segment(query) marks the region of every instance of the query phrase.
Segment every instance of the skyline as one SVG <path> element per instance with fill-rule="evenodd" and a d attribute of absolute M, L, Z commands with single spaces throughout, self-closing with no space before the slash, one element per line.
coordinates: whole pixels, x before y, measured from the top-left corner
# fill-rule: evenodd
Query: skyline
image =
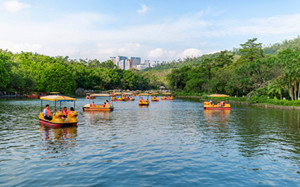
<path fill-rule="evenodd" d="M 295 0 L 277 1 L 266 0 L 262 2 L 257 0 L 251 1 L 225 1 L 213 0 L 208 2 L 192 0 L 183 2 L 176 0 L 171 1 L 147 0 L 132 0 L 126 1 L 118 0 L 113 2 L 88 0 L 89 1 L 69 0 L 64 1 L 52 0 L 39 1 L 21 0 L 15 1 L 0 0 L 0 49 L 6 49 L 13 52 L 28 51 L 53 56 L 68 56 L 74 59 L 99 59 L 100 61 L 109 60 L 111 56 L 138 56 L 144 59 L 166 61 L 181 59 L 189 56 L 194 57 L 223 50 L 231 50 L 235 48 L 239 48 L 241 44 L 252 38 L 258 38 L 258 42 L 268 45 L 295 38 L 300 35 L 300 1 Z"/>

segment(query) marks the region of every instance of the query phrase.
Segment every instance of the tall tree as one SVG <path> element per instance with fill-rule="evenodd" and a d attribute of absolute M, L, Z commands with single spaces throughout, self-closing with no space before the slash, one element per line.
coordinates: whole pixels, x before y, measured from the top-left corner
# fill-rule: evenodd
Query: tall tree
<path fill-rule="evenodd" d="M 239 49 L 239 51 L 241 54 L 241 59 L 245 60 L 249 60 L 249 61 L 253 62 L 257 59 L 264 57 L 262 47 L 262 43 L 256 43 L 254 42 L 258 39 L 256 38 L 252 38 L 254 39 L 250 39 L 245 43 L 240 45 L 243 48 Z"/>

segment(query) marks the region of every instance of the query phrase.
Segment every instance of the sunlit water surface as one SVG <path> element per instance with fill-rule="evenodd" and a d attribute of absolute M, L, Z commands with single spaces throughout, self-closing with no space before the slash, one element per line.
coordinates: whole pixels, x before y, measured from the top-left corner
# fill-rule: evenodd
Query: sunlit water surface
<path fill-rule="evenodd" d="M 149 107 L 138 107 L 138 101 L 128 102 L 114 102 L 115 110 L 111 112 L 83 112 L 82 107 L 87 101 L 83 98 L 76 101 L 76 109 L 79 114 L 77 127 L 59 128 L 55 129 L 39 126 L 38 115 L 41 109 L 41 104 L 39 100 L 14 100 L 0 101 L 0 186 L 7 186 L 208 186 L 300 186 L 300 111 L 267 109 L 238 105 L 233 105 L 231 111 L 204 111 L 202 102 L 195 100 L 182 100 L 151 102 Z M 97 103 L 103 103 L 105 99 L 98 99 Z M 65 104 L 69 107 L 73 105 L 70 103 Z"/>

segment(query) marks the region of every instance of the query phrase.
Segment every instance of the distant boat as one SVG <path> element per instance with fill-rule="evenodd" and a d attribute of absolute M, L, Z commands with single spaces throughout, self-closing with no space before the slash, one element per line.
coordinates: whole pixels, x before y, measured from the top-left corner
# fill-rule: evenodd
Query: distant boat
<path fill-rule="evenodd" d="M 111 101 L 109 104 L 108 104 L 103 105 L 90 103 L 85 105 L 84 104 L 83 111 L 113 111 L 114 109 L 114 107 Z M 96 97 L 106 97 L 110 98 L 110 95 L 108 94 L 90 94 L 90 97 L 94 97 L 92 98 L 96 99 Z"/>

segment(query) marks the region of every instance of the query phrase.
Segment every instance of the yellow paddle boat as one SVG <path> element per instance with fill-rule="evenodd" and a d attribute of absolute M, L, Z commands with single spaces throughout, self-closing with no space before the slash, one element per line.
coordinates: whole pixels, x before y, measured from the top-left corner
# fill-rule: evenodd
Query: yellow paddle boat
<path fill-rule="evenodd" d="M 87 93 L 86 99 L 96 99 L 96 97 L 94 95 L 93 97 L 91 93 Z"/>
<path fill-rule="evenodd" d="M 216 105 L 211 102 L 204 102 L 204 109 L 211 110 L 230 110 L 231 108 L 230 104 L 225 103 L 225 101 L 221 101 L 220 103 L 216 104 Z"/>
<path fill-rule="evenodd" d="M 221 102 L 215 105 L 212 101 L 206 102 L 208 101 L 204 102 L 204 109 L 211 110 L 230 110 L 231 108 L 230 104 L 226 103 L 224 102 L 226 101 L 221 101 Z M 209 95 L 209 97 L 215 97 L 220 98 L 229 97 L 228 95 L 222 94 L 211 94 L 213 95 Z"/>
<path fill-rule="evenodd" d="M 139 95 L 142 96 L 147 96 L 147 99 L 144 100 L 142 97 L 139 99 L 139 105 L 142 106 L 149 106 L 149 98 L 148 100 L 149 94 L 145 93 Z"/>
<path fill-rule="evenodd" d="M 142 106 L 148 106 L 149 104 L 149 100 L 147 99 L 144 100 L 142 97 L 139 101 L 139 105 Z"/>
<path fill-rule="evenodd" d="M 78 112 L 74 111 L 76 99 L 71 97 L 59 95 L 50 95 L 46 96 L 40 97 L 41 101 L 41 109 L 43 112 L 40 112 L 39 117 L 39 124 L 42 125 L 49 127 L 53 127 L 72 126 L 77 126 L 77 120 Z M 74 102 L 74 109 L 72 106 L 67 116 L 63 116 L 63 115 L 62 111 L 56 111 L 56 103 L 59 102 L 60 104 L 60 110 L 61 110 L 61 102 Z M 49 107 L 48 103 L 43 111 L 43 101 L 54 101 L 55 103 L 55 110 L 53 114 L 52 116 L 51 113 Z M 45 111 L 50 116 L 44 116 Z"/>
<path fill-rule="evenodd" d="M 173 100 L 173 96 L 164 96 L 160 98 L 162 99 L 160 100 Z"/>
<path fill-rule="evenodd" d="M 151 99 L 152 102 L 158 102 L 159 100 L 160 99 L 156 96 L 152 96 Z"/>
<path fill-rule="evenodd" d="M 114 109 L 112 102 L 110 104 L 107 99 L 105 103 L 106 104 L 99 105 L 101 104 L 94 104 L 94 101 L 91 103 L 84 105 L 83 110 L 84 111 L 113 111 Z M 99 97 L 110 97 L 110 95 L 108 94 L 92 94 L 90 95 L 94 97 L 94 98 Z"/>

